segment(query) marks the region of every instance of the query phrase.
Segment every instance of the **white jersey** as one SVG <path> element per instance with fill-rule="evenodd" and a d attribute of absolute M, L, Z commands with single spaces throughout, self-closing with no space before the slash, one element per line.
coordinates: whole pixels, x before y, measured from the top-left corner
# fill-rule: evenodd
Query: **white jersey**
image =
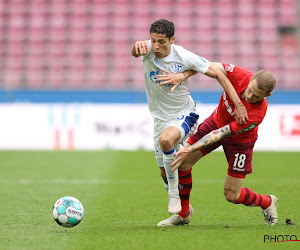
<path fill-rule="evenodd" d="M 172 94 L 170 90 L 172 86 L 171 84 L 159 86 L 159 81 L 156 81 L 156 75 L 166 74 L 160 69 L 163 69 L 170 72 L 177 73 L 183 72 L 187 70 L 193 70 L 204 74 L 208 69 L 210 65 L 210 62 L 204 58 L 197 55 L 187 50 L 180 46 L 172 44 L 171 47 L 171 51 L 169 55 L 163 58 L 157 58 L 149 40 L 149 53 L 142 57 L 145 82 L 145 87 L 149 109 L 153 117 L 163 120 L 169 120 L 178 114 L 181 110 L 192 109 L 196 106 L 190 94 L 188 83 L 188 78 L 177 87 Z"/>

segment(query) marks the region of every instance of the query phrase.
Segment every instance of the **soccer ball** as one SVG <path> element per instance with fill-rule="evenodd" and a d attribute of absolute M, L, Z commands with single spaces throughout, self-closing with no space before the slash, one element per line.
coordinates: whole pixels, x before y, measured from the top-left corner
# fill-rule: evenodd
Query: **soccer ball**
<path fill-rule="evenodd" d="M 79 200 L 75 198 L 70 196 L 66 196 L 61 198 L 56 201 L 53 207 L 53 215 L 54 219 L 60 226 L 67 227 L 73 227 L 79 224 L 83 218 L 84 214 L 84 210 L 83 206 Z"/>

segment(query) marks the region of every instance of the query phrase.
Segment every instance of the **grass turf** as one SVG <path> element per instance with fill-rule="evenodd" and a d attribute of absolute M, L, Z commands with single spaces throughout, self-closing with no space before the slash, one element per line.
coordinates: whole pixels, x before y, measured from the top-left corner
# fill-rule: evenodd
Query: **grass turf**
<path fill-rule="evenodd" d="M 300 241 L 295 242 L 267 243 L 263 241 L 266 234 L 272 237 L 280 235 L 295 235 L 300 240 L 300 200 L 299 196 L 300 184 L 300 152 L 255 152 L 253 159 L 253 173 L 246 178 L 244 185 L 261 194 L 275 194 L 279 199 L 279 224 L 272 227 L 265 227 L 261 208 L 230 204 L 223 197 L 223 184 L 227 169 L 225 157 L 222 152 L 214 152 L 197 163 L 193 170 L 193 188 L 190 201 L 196 211 L 189 226 L 161 228 L 155 226 L 159 221 L 168 217 L 167 208 L 167 195 L 156 164 L 153 152 L 127 152 L 105 151 L 79 152 L 70 151 L 52 152 L 0 151 L 0 185 L 1 208 L 0 219 L 0 249 L 167 249 L 291 249 L 300 248 Z M 52 208 L 55 201 L 59 198 L 67 195 L 74 196 L 81 201 L 85 209 L 85 217 L 79 225 L 73 228 L 62 228 L 52 219 Z M 285 225 L 285 218 L 291 218 L 297 225 Z"/>

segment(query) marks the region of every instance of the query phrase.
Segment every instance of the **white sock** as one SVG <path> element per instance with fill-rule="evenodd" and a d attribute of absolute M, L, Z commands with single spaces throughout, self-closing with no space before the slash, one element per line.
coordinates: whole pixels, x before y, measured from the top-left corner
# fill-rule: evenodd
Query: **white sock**
<path fill-rule="evenodd" d="M 178 175 L 178 169 L 174 171 L 171 171 L 172 166 L 170 165 L 174 160 L 176 156 L 175 155 L 176 152 L 174 147 L 171 151 L 165 152 L 164 151 L 163 157 L 164 167 L 166 174 L 168 182 L 168 187 L 169 187 L 168 191 L 169 195 L 172 194 L 179 195 L 178 184 L 179 180 Z"/>

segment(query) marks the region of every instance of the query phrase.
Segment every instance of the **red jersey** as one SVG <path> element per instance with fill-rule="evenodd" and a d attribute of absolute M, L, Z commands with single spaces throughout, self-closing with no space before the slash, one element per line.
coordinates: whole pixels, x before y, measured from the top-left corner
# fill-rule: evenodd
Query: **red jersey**
<path fill-rule="evenodd" d="M 227 73 L 227 76 L 235 89 L 238 95 L 246 109 L 248 114 L 249 120 L 244 125 L 239 125 L 233 115 L 235 108 L 233 103 L 225 91 L 224 91 L 222 95 L 218 106 L 213 113 L 213 117 L 214 121 L 219 128 L 229 124 L 232 134 L 231 138 L 239 142 L 251 142 L 257 138 L 258 125 L 262 122 L 265 116 L 267 108 L 267 102 L 266 98 L 258 102 L 250 104 L 245 101 L 242 97 L 242 95 L 249 83 L 254 74 L 240 67 L 230 64 L 222 64 Z"/>

